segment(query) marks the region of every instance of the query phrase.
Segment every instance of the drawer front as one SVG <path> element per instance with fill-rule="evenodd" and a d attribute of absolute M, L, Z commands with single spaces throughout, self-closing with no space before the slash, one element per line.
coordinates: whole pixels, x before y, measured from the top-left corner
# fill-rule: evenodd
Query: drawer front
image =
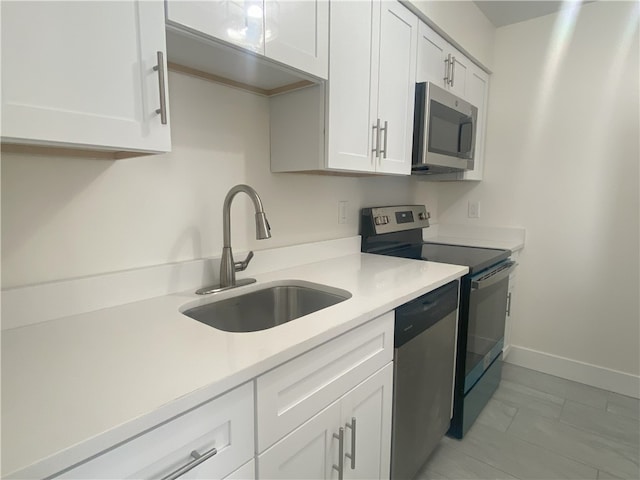
<path fill-rule="evenodd" d="M 62 474 L 59 478 L 91 479 L 98 478 L 118 478 L 161 479 L 195 459 L 190 455 L 195 449 L 200 455 L 216 447 L 217 453 L 180 478 L 202 478 L 197 475 L 198 471 L 207 473 L 206 478 L 222 478 L 229 474 L 253 457 L 254 448 L 254 410 L 253 383 L 249 382 L 153 429 Z"/>
<path fill-rule="evenodd" d="M 366 324 L 304 354 L 257 378 L 258 451 L 261 452 L 310 418 L 393 359 L 393 340 L 394 312 L 390 312 Z"/>
<path fill-rule="evenodd" d="M 224 480 L 255 480 L 255 460 L 251 460 L 251 461 L 241 467 L 227 476 Z M 212 478 L 206 475 L 201 477 L 203 480 Z"/>

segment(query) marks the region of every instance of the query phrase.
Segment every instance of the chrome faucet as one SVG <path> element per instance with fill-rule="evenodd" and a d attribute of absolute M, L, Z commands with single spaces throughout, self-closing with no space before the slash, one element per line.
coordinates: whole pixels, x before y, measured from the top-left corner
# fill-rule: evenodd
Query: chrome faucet
<path fill-rule="evenodd" d="M 244 261 L 240 262 L 234 262 L 231 244 L 231 239 L 230 212 L 232 201 L 236 194 L 240 192 L 246 193 L 251 199 L 254 205 L 255 212 L 256 232 L 256 240 L 267 239 L 271 237 L 270 230 L 270 226 L 263 210 L 262 202 L 258 194 L 252 187 L 242 184 L 238 184 L 230 189 L 225 198 L 223 206 L 223 248 L 220 269 L 220 284 L 216 286 L 202 288 L 195 293 L 200 294 L 204 294 L 213 293 L 248 284 L 255 282 L 255 279 L 246 278 L 236 282 L 235 273 L 239 271 L 244 271 L 253 257 L 253 251 L 250 251 Z"/>

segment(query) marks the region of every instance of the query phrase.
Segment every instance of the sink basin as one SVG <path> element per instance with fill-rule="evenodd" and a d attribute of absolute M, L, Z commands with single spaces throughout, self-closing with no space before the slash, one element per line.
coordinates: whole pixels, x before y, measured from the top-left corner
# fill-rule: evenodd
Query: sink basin
<path fill-rule="evenodd" d="M 276 285 L 188 309 L 182 313 L 191 318 L 220 330 L 231 332 L 252 332 L 268 329 L 334 305 L 350 298 L 351 294 L 346 291 L 311 283 L 301 282 L 297 284 Z"/>

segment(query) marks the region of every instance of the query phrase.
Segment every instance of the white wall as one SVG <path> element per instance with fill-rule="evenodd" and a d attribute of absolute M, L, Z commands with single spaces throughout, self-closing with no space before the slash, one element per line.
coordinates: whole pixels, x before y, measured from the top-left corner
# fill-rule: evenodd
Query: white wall
<path fill-rule="evenodd" d="M 268 99 L 253 94 L 178 74 L 169 74 L 173 151 L 169 154 L 114 161 L 79 158 L 51 157 L 5 154 L 2 158 L 2 282 L 3 288 L 219 255 L 222 245 L 222 202 L 229 188 L 238 183 L 249 183 L 261 194 L 272 229 L 272 239 L 264 241 L 255 241 L 252 210 L 246 195 L 237 195 L 232 211 L 232 244 L 236 252 L 354 235 L 358 234 L 358 211 L 361 206 L 410 202 L 414 195 L 414 179 L 387 177 L 362 178 L 291 174 L 270 174 L 269 167 Z M 338 225 L 338 200 L 349 200 L 349 223 Z"/>
<path fill-rule="evenodd" d="M 494 68 L 491 83 L 484 181 L 478 184 L 443 184 L 438 186 L 438 209 L 441 222 L 527 227 L 527 237 L 518 280 L 512 343 L 530 349 L 636 375 L 640 373 L 639 242 L 639 77 L 638 2 L 596 2 L 582 6 L 573 30 L 571 20 L 559 13 L 497 29 Z M 481 219 L 467 219 L 467 201 L 481 200 Z"/>
<path fill-rule="evenodd" d="M 495 28 L 485 16 L 475 3 L 469 0 L 412 0 L 411 2 L 441 29 L 445 32 L 478 61 L 488 68 L 492 69 L 494 58 L 494 44 Z"/>

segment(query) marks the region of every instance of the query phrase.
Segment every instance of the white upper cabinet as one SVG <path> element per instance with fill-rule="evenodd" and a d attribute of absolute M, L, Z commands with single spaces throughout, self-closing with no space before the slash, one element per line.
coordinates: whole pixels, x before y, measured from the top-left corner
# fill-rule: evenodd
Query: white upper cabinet
<path fill-rule="evenodd" d="M 447 59 L 450 46 L 444 39 L 424 23 L 419 22 L 418 52 L 416 78 L 416 82 L 431 82 L 444 88 L 448 85 L 445 80 L 449 72 Z"/>
<path fill-rule="evenodd" d="M 266 57 L 324 79 L 328 79 L 328 31 L 329 4 L 327 0 L 313 0 L 283 1 L 265 0 L 265 25 L 264 32 Z"/>
<path fill-rule="evenodd" d="M 373 153 L 377 132 L 373 129 L 371 121 L 376 122 L 377 96 L 377 76 L 372 76 L 374 55 L 374 24 L 379 24 L 379 3 L 377 11 L 371 1 L 353 2 L 338 2 L 331 3 L 330 70 L 331 76 L 328 87 L 328 148 L 327 167 L 331 169 L 342 169 L 369 172 L 374 172 L 376 167 Z"/>
<path fill-rule="evenodd" d="M 476 128 L 476 141 L 474 157 L 474 169 L 462 172 L 430 175 L 421 177 L 425 180 L 482 180 L 484 164 L 484 152 L 486 129 L 487 108 L 489 85 L 489 75 L 481 69 L 427 25 L 420 21 L 419 30 L 416 82 L 431 82 L 445 89 L 462 98 L 478 108 L 478 114 Z"/>
<path fill-rule="evenodd" d="M 425 23 L 420 22 L 419 29 L 418 52 L 416 82 L 431 82 L 461 97 L 465 98 L 468 70 L 470 61 L 462 54 Z"/>
<path fill-rule="evenodd" d="M 377 171 L 398 174 L 409 174 L 411 166 L 415 85 L 415 78 L 418 20 L 416 16 L 397 2 L 381 1 L 381 7 L 379 64 L 378 68 L 377 117 L 381 119 L 379 159 Z"/>
<path fill-rule="evenodd" d="M 289 0 L 285 1 L 267 0 L 202 0 L 198 1 L 182 0 L 167 0 L 167 23 L 174 32 L 182 32 L 222 42 L 265 57 L 281 64 L 325 80 L 328 75 L 328 25 L 329 5 L 326 0 Z M 233 71 L 233 67 L 224 64 L 229 62 L 254 63 L 252 58 L 230 57 L 222 52 L 214 52 L 213 63 L 220 63 L 218 70 L 214 64 L 208 69 L 201 64 L 203 54 L 193 61 L 187 60 L 187 66 L 206 70 L 224 76 Z M 177 62 L 185 63 L 185 55 L 180 52 L 180 39 L 176 39 Z M 240 76 L 230 79 L 251 84 L 262 84 Z M 259 61 L 255 67 L 263 68 Z"/>
<path fill-rule="evenodd" d="M 264 54 L 264 35 L 263 0 L 246 0 L 225 1 L 215 0 L 187 1 L 169 0 L 167 4 L 167 19 L 192 30 L 260 54 Z"/>
<path fill-rule="evenodd" d="M 471 62 L 461 53 L 455 49 L 451 48 L 451 57 L 448 62 L 449 74 L 448 80 L 449 90 L 456 95 L 463 98 L 467 98 L 468 93 L 467 91 L 468 77 L 470 74 L 470 68 Z"/>
<path fill-rule="evenodd" d="M 330 71 L 331 75 L 328 87 L 328 153 L 326 165 L 329 169 L 398 174 L 410 174 L 413 119 L 415 64 L 417 41 L 417 17 L 397 2 L 384 1 L 364 2 L 338 2 L 331 3 Z"/>
<path fill-rule="evenodd" d="M 271 98 L 271 166 L 273 172 L 298 171 L 410 174 L 418 23 L 417 17 L 398 2 L 376 0 L 355 2 L 337 1 L 331 3 L 330 24 L 329 80 L 326 84 Z"/>
<path fill-rule="evenodd" d="M 474 169 L 462 173 L 462 180 L 482 180 L 484 165 L 484 157 L 486 130 L 487 111 L 489 87 L 489 75 L 478 67 L 470 64 L 468 72 L 466 90 L 466 99 L 478 108 L 478 113 L 476 127 L 476 140 L 474 156 Z"/>
<path fill-rule="evenodd" d="M 166 55 L 163 2 L 159 1 L 131 1 L 116 2 L 2 2 L 2 142 L 6 143 L 131 152 L 165 152 L 171 150 L 166 77 Z M 163 114 L 156 113 L 163 107 Z M 159 57 L 163 57 L 157 69 Z"/>

